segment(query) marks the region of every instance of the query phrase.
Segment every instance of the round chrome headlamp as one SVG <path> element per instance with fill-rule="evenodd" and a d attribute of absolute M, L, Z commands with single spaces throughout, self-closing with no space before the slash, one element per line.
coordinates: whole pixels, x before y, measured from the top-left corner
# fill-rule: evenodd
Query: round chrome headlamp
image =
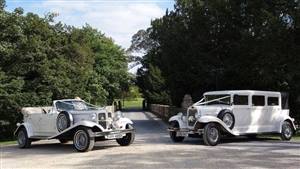
<path fill-rule="evenodd" d="M 96 113 L 91 114 L 90 116 L 92 120 L 96 120 L 97 116 Z"/>
<path fill-rule="evenodd" d="M 115 115 L 114 119 L 116 120 L 120 120 L 119 119 L 124 117 L 122 112 L 121 111 L 117 111 L 115 114 Z"/>

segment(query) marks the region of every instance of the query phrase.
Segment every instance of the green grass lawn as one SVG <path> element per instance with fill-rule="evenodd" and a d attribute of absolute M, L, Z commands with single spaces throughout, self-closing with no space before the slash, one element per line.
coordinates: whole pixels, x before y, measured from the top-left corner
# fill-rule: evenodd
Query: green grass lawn
<path fill-rule="evenodd" d="M 16 140 L 12 140 L 14 141 L 0 141 L 0 145 L 3 146 L 1 145 L 6 145 L 17 144 Z"/>
<path fill-rule="evenodd" d="M 130 100 L 125 100 L 124 103 L 123 107 L 124 109 L 137 108 L 142 108 L 142 106 L 143 98 L 138 98 Z M 123 105 L 123 100 L 122 103 Z"/>

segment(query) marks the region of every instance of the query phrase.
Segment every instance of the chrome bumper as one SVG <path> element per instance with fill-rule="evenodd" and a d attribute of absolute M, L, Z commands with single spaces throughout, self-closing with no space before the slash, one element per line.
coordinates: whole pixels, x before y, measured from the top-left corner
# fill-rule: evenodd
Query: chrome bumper
<path fill-rule="evenodd" d="M 101 132 L 96 132 L 94 133 L 94 137 L 103 137 L 103 136 L 107 139 L 111 139 L 122 138 L 125 134 L 130 133 L 134 133 L 135 131 L 135 129 L 127 129 L 123 130 L 116 130 Z"/>
<path fill-rule="evenodd" d="M 174 131 L 180 133 L 184 134 L 182 133 L 189 134 L 196 134 L 194 133 L 202 134 L 203 133 L 203 129 L 193 130 L 194 129 L 184 128 L 176 128 L 170 127 L 166 130 L 170 131 Z"/>

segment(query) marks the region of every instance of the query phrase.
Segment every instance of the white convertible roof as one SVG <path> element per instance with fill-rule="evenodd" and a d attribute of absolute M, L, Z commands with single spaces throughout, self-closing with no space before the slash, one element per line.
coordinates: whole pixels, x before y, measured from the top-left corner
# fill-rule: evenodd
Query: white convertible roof
<path fill-rule="evenodd" d="M 226 90 L 222 91 L 212 91 L 204 93 L 204 95 L 219 95 L 230 94 L 228 95 L 235 94 L 239 94 L 254 95 L 254 94 L 257 95 L 266 95 L 277 96 L 281 96 L 281 93 L 279 92 L 270 91 L 266 91 L 250 90 Z"/>

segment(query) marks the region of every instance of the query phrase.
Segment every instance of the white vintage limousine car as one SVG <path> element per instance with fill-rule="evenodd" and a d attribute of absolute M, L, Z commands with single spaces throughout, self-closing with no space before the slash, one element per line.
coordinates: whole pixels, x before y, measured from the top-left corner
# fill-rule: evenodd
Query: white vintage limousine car
<path fill-rule="evenodd" d="M 244 90 L 238 90 L 234 91 L 216 91 L 204 93 L 204 97 L 198 102 L 189 107 L 186 115 L 179 113 L 169 119 L 170 126 L 169 129 L 171 139 L 175 142 L 181 142 L 187 136 L 202 136 L 205 144 L 213 146 L 218 144 L 221 135 L 232 135 L 236 136 L 245 135 L 250 137 L 254 137 L 258 134 L 269 133 L 277 133 L 281 135 L 282 140 L 290 140 L 296 129 L 292 119 L 289 115 L 288 102 L 287 96 L 279 92 Z"/>
<path fill-rule="evenodd" d="M 78 99 L 67 99 L 63 100 L 55 100 L 52 107 L 28 107 L 22 108 L 22 113 L 24 118 L 23 123 L 18 123 L 15 133 L 20 148 L 26 148 L 30 147 L 32 141 L 35 141 L 45 139 L 58 139 L 61 143 L 65 143 L 73 139 L 73 144 L 76 150 L 80 152 L 88 151 L 92 149 L 95 141 L 99 141 L 111 139 L 116 139 L 117 143 L 123 146 L 130 145 L 134 140 L 135 134 L 133 126 L 133 122 L 129 119 L 124 117 L 121 112 L 108 112 L 105 108 L 97 107 Z"/>

